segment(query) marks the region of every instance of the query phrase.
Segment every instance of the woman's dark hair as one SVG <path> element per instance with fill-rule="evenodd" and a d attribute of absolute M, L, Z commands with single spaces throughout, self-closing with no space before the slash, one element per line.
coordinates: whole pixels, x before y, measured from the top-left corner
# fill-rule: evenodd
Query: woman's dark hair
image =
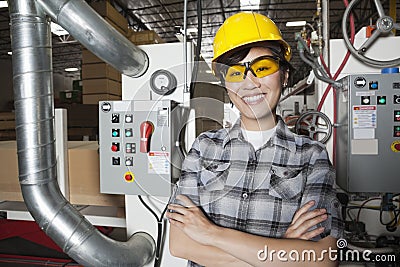
<path fill-rule="evenodd" d="M 224 76 L 229 66 L 236 64 L 243 60 L 248 54 L 253 47 L 264 47 L 269 48 L 274 55 L 280 58 L 280 70 L 282 74 L 286 72 L 290 72 L 292 68 L 289 62 L 287 62 L 282 51 L 285 51 L 281 46 L 277 47 L 276 43 L 272 44 L 272 46 L 270 42 L 261 42 L 256 45 L 252 44 L 246 45 L 237 49 L 235 49 L 224 54 L 219 57 L 216 62 L 216 73 L 220 80 L 223 85 L 225 84 Z M 283 83 L 284 75 L 281 75 Z"/>

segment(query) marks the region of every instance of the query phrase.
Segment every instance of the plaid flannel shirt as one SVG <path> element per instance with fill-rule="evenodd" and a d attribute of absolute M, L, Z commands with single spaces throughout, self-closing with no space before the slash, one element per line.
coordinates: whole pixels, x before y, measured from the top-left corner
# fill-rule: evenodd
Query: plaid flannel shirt
<path fill-rule="evenodd" d="M 330 162 L 325 147 L 320 143 L 303 136 L 296 135 L 289 130 L 281 118 L 278 118 L 276 131 L 268 141 L 259 149 L 255 151 L 252 145 L 243 138 L 239 120 L 231 129 L 222 129 L 203 133 L 196 139 L 183 164 L 181 176 L 170 202 L 180 203 L 174 199 L 180 194 L 187 195 L 195 204 L 200 206 L 208 216 L 215 224 L 253 234 L 280 239 L 285 233 L 291 222 L 295 212 L 309 200 L 315 200 L 316 204 L 313 208 L 325 208 L 329 215 L 327 220 L 319 225 L 325 227 L 325 232 L 313 240 L 318 240 L 328 235 L 338 238 L 342 237 L 343 225 L 341 218 L 341 206 L 337 199 L 334 187 L 335 179 L 335 172 Z M 201 266 L 189 261 L 188 266 Z"/>

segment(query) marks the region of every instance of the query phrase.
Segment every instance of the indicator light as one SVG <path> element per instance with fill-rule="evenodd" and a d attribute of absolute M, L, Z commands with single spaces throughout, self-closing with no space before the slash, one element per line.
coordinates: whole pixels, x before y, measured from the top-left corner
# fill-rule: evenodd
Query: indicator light
<path fill-rule="evenodd" d="M 370 103 L 370 96 L 361 96 L 361 104 L 364 105 L 369 105 Z"/>
<path fill-rule="evenodd" d="M 119 129 L 112 129 L 112 137 L 119 137 L 120 136 L 120 132 Z"/>
<path fill-rule="evenodd" d="M 378 82 L 376 81 L 372 81 L 370 82 L 369 83 L 369 89 L 376 90 L 378 89 Z"/>
<path fill-rule="evenodd" d="M 133 120 L 133 115 L 131 114 L 126 114 L 125 117 L 125 122 L 127 123 L 131 123 Z"/>
<path fill-rule="evenodd" d="M 386 103 L 386 96 L 377 96 L 377 101 L 378 105 L 385 105 Z"/>
<path fill-rule="evenodd" d="M 114 152 L 118 152 L 119 150 L 119 143 L 112 143 L 111 150 Z"/>
<path fill-rule="evenodd" d="M 128 128 L 130 129 L 125 129 L 125 137 L 132 137 L 133 136 L 133 132 L 132 128 Z"/>

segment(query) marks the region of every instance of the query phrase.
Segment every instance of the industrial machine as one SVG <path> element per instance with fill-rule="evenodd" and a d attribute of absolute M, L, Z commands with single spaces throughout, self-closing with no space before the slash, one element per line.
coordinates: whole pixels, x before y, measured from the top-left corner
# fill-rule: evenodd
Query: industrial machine
<path fill-rule="evenodd" d="M 400 161 L 400 74 L 396 74 L 361 74 L 350 75 L 340 80 L 344 85 L 342 90 L 337 90 L 337 136 L 337 147 L 336 160 L 337 182 L 340 187 L 349 192 L 400 192 L 399 174 L 396 166 Z"/>

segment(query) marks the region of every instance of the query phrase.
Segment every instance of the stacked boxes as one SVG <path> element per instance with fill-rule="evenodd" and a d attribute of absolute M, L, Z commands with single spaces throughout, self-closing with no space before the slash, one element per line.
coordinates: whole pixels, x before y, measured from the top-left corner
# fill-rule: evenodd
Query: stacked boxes
<path fill-rule="evenodd" d="M 82 103 L 85 104 L 97 104 L 101 100 L 121 100 L 122 91 L 121 80 L 121 74 L 111 66 L 104 62 L 90 51 L 83 49 L 82 54 L 82 84 L 83 88 Z M 106 1 L 100 2 L 92 2 L 91 5 L 97 12 L 101 16 L 113 27 L 126 37 L 128 32 L 128 22 L 110 3 Z"/>
<path fill-rule="evenodd" d="M 165 41 L 161 38 L 160 38 L 156 32 L 152 30 L 142 31 L 136 32 L 130 29 L 129 28 L 128 35 L 128 39 L 133 43 L 136 45 L 156 44 L 159 43 L 165 43 Z"/>

